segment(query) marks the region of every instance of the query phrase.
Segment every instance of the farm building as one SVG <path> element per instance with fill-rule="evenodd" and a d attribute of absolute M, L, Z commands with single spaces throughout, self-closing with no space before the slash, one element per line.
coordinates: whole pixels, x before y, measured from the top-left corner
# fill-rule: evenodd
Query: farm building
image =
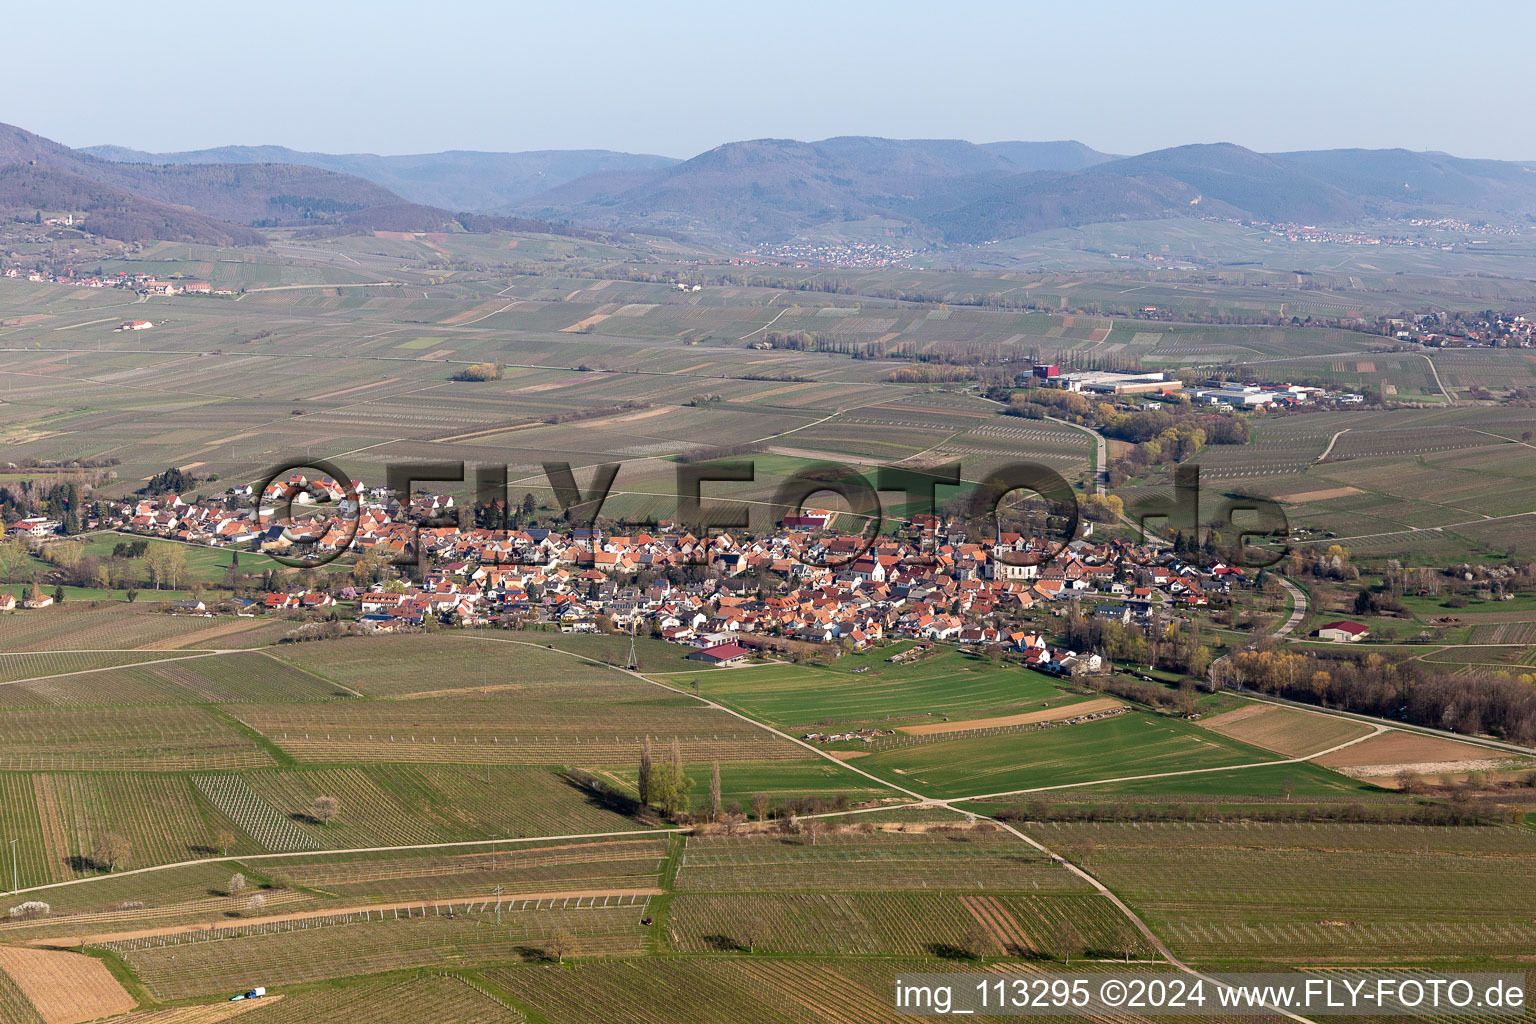
<path fill-rule="evenodd" d="M 1177 392 L 1183 388 L 1182 382 L 1157 371 L 1137 373 L 1085 370 L 1065 373 L 1056 378 L 1059 386 L 1071 391 L 1107 394 L 1163 393 Z"/>
<path fill-rule="evenodd" d="M 1357 641 L 1368 635 L 1369 630 L 1367 626 L 1355 622 L 1341 620 L 1325 624 L 1314 631 L 1314 635 L 1321 639 L 1339 642 L 1350 642 Z"/>
<path fill-rule="evenodd" d="M 687 656 L 688 660 L 698 661 L 718 667 L 740 664 L 750 652 L 742 646 L 732 643 L 727 643 L 694 651 Z"/>
<path fill-rule="evenodd" d="M 150 329 L 154 324 L 150 321 L 144 320 L 132 320 L 122 322 L 117 329 L 120 331 L 133 331 Z"/>

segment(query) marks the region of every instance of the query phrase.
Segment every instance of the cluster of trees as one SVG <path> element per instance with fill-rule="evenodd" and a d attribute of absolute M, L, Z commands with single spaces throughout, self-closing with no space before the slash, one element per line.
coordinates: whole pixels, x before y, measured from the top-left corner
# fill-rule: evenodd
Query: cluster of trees
<path fill-rule="evenodd" d="M 1320 551 L 1317 547 L 1293 548 L 1287 560 L 1287 574 L 1296 577 L 1308 575 L 1321 579 L 1342 580 L 1359 579 L 1359 571 L 1350 561 L 1351 556 L 1349 550 L 1338 544 L 1333 544 Z"/>
<path fill-rule="evenodd" d="M 765 331 L 761 339 L 773 348 L 797 351 L 819 351 L 821 337 L 817 332 L 798 331 Z"/>
<path fill-rule="evenodd" d="M 672 818 L 689 810 L 689 796 L 695 780 L 687 776 L 683 766 L 679 741 L 675 737 L 671 744 L 670 755 L 665 762 L 657 763 L 654 757 L 649 737 L 644 742 L 639 767 L 637 786 L 641 805 L 658 807 L 663 817 Z"/>
<path fill-rule="evenodd" d="M 1461 674 L 1414 660 L 1392 662 L 1378 654 L 1324 657 L 1285 651 L 1266 646 L 1236 654 L 1222 665 L 1242 685 L 1295 700 L 1469 734 L 1490 734 L 1521 745 L 1536 742 L 1536 686 L 1497 672 Z"/>
<path fill-rule="evenodd" d="M 1065 634 L 1067 646 L 1079 651 L 1095 651 L 1108 659 L 1125 664 L 1146 665 L 1199 677 L 1204 676 L 1211 662 L 1212 652 L 1204 642 L 1197 620 L 1185 625 L 1171 619 L 1158 621 L 1147 627 L 1129 626 L 1115 620 L 1095 619 L 1084 614 L 1078 602 L 1074 601 L 1068 607 Z M 1167 688 L 1154 684 L 1144 694 L 1133 680 L 1115 679 L 1103 685 L 1132 688 L 1121 695 L 1156 706 L 1174 704 Z"/>
<path fill-rule="evenodd" d="M 1094 404 L 1079 393 L 1055 388 L 1032 388 L 1010 396 L 1005 414 L 1037 419 L 1051 416 L 1085 424 L 1091 423 L 1095 409 Z"/>
<path fill-rule="evenodd" d="M 54 575 L 62 584 L 76 587 L 127 590 L 132 596 L 140 585 L 146 584 L 158 589 L 181 589 L 190 575 L 184 546 L 176 543 L 138 540 L 116 544 L 110 556 L 103 557 L 90 553 L 82 543 L 72 540 L 50 544 L 40 548 L 38 553 L 55 571 Z M 29 582 L 33 573 L 32 553 L 21 539 L 0 542 L 0 580 L 6 583 Z"/>
<path fill-rule="evenodd" d="M 1117 523 L 1124 512 L 1124 503 L 1120 497 L 1110 494 L 1103 495 L 1089 494 L 1079 496 L 1080 511 L 1083 517 L 1091 521 L 1103 523 Z"/>
<path fill-rule="evenodd" d="M 614 405 L 555 413 L 545 416 L 542 422 L 553 425 L 563 423 L 605 417 L 649 408 L 650 403 L 638 401 L 628 401 Z"/>
<path fill-rule="evenodd" d="M 924 384 L 929 383 L 946 383 L 975 380 L 977 375 L 974 368 L 964 366 L 933 364 L 904 367 L 887 374 L 886 379 L 891 382 Z"/>
<path fill-rule="evenodd" d="M 1323 822 L 1451 826 L 1499 825 L 1524 816 L 1520 810 L 1467 801 L 1452 802 L 1314 803 L 1267 802 L 1244 806 L 1236 816 L 1229 804 L 1192 802 L 1144 803 L 1113 802 L 1109 803 L 1070 803 L 1033 800 L 1008 806 L 997 813 L 998 820 L 1025 822 L 1230 822 L 1236 817 L 1246 820 L 1269 822 Z"/>
<path fill-rule="evenodd" d="M 103 469 L 120 465 L 121 460 L 117 457 L 101 456 L 65 460 L 25 457 L 9 461 L 5 464 L 7 471 L 39 469 L 56 470 Z M 93 273 L 98 276 L 105 276 L 105 271 L 99 267 Z"/>
<path fill-rule="evenodd" d="M 766 446 L 752 442 L 727 446 L 702 446 L 696 449 L 678 454 L 672 458 L 677 464 L 688 464 L 741 457 L 766 452 Z"/>
<path fill-rule="evenodd" d="M 36 515 L 47 515 L 59 520 L 64 535 L 74 535 L 83 532 L 83 520 L 87 510 L 80 483 L 73 480 L 65 481 L 22 480 L 0 488 L 0 520 L 10 522 Z"/>
<path fill-rule="evenodd" d="M 502 379 L 504 372 L 504 365 L 497 362 L 474 363 L 461 369 L 452 375 L 451 379 L 456 381 L 477 382 L 493 381 Z"/>
<path fill-rule="evenodd" d="M 529 492 L 525 494 L 520 502 L 511 504 L 501 500 L 490 502 L 475 502 L 470 509 L 470 519 L 475 529 L 506 530 L 518 530 L 533 523 L 540 507 L 533 494 Z M 370 550 L 360 556 L 358 565 L 373 558 L 366 572 L 368 582 L 381 581 L 387 574 L 383 572 L 383 567 L 389 564 L 387 555 L 381 551 L 376 554 Z M 354 568 L 354 579 L 360 584 L 364 582 Z"/>
<path fill-rule="evenodd" d="M 166 494 L 182 494 L 195 488 L 200 481 L 195 475 L 172 466 L 151 478 L 143 488 L 139 489 L 136 493 L 147 496 L 156 496 Z M 212 480 L 217 479 L 216 475 L 205 479 Z"/>

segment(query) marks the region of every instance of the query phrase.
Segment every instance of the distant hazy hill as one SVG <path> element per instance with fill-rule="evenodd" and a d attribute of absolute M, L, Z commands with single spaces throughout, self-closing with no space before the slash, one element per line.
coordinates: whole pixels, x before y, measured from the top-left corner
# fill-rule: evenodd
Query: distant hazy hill
<path fill-rule="evenodd" d="M 13 126 L 0 125 L 0 164 L 29 163 L 66 171 L 163 203 L 190 207 L 207 216 L 241 223 L 301 219 L 308 210 L 312 216 L 399 202 L 399 197 L 385 189 L 355 176 L 288 164 L 182 165 L 127 164 L 104 161 Z"/>
<path fill-rule="evenodd" d="M 1198 189 L 1184 182 L 1158 174 L 1135 176 L 1093 173 L 1037 172 L 1012 176 L 1001 181 L 974 183 L 908 206 L 904 212 L 943 241 L 951 243 L 977 243 L 1008 238 L 1059 227 L 1124 220 L 1146 220 L 1194 216 L 1237 216 L 1241 212 L 1222 202 L 1205 200 Z"/>
<path fill-rule="evenodd" d="M 811 143 L 771 139 L 728 144 L 659 172 L 589 175 L 521 202 L 518 209 L 546 218 L 607 227 L 660 228 L 730 243 L 772 242 L 799 235 L 837 234 L 839 223 L 877 217 L 894 220 L 917 239 L 956 243 L 994 240 L 1051 228 L 1128 219 L 1213 216 L 1342 225 L 1369 216 L 1448 215 L 1513 219 L 1536 215 L 1536 170 L 1524 164 L 1463 160 L 1438 154 L 1353 150 L 1264 155 L 1232 144 L 1184 146 L 1116 159 L 1077 143 L 994 143 L 983 146 L 951 141 L 840 138 Z"/>
<path fill-rule="evenodd" d="M 131 242 L 158 240 L 225 245 L 262 245 L 267 239 L 255 229 L 220 221 L 183 208 L 159 203 L 71 172 L 25 163 L 0 166 L 0 209 L 74 211 L 88 214 L 82 228 L 96 235 Z"/>
<path fill-rule="evenodd" d="M 1023 171 L 1076 171 L 1117 159 L 1117 157 L 1099 152 L 1077 141 L 1028 142 L 1024 141 L 1005 141 L 982 144 L 982 148 L 1002 156 Z"/>
<path fill-rule="evenodd" d="M 232 147 L 156 155 L 112 146 L 79 152 L 9 126 L 0 126 L 0 164 L 35 164 L 105 184 L 158 204 L 191 208 L 204 216 L 255 225 L 300 225 L 324 231 L 539 229 L 531 220 L 574 226 L 545 229 L 659 230 L 731 246 L 848 234 L 868 239 L 871 227 L 920 243 L 974 244 L 1054 228 L 1122 220 L 1213 216 L 1340 226 L 1369 217 L 1442 216 L 1509 221 L 1536 219 L 1536 166 L 1396 150 L 1348 150 L 1263 154 L 1227 143 L 1183 146 L 1117 158 L 1073 141 L 972 143 L 956 140 L 905 140 L 852 136 L 810 142 L 764 139 L 727 143 L 685 161 L 600 150 L 499 153 L 455 152 L 393 157 L 302 153 L 278 147 Z"/>
<path fill-rule="evenodd" d="M 896 140 L 846 136 L 812 143 L 769 138 L 727 144 L 650 175 L 582 179 L 519 204 L 519 209 L 548 220 L 565 218 L 606 227 L 657 228 L 737 241 L 779 240 L 830 222 L 889 215 L 895 207 L 943 189 L 954 180 L 980 177 L 999 179 L 1018 173 L 1018 167 L 1003 156 L 971 143 L 948 140 Z"/>
<path fill-rule="evenodd" d="M 1274 154 L 1276 158 L 1307 167 L 1312 173 L 1360 196 L 1407 206 L 1463 205 L 1487 211 L 1517 213 L 1530 210 L 1530 194 L 1536 187 L 1536 165 L 1527 163 L 1464 159 L 1440 153 L 1417 153 L 1401 149 L 1379 150 L 1344 149 Z"/>
<path fill-rule="evenodd" d="M 296 151 L 280 146 L 231 146 L 176 153 L 150 153 L 107 144 L 78 151 L 107 161 L 146 164 L 289 164 L 318 168 L 366 179 L 414 203 L 461 211 L 484 211 L 505 208 L 522 199 L 592 173 L 612 171 L 651 171 L 678 163 L 674 158 L 599 150 L 563 150 L 508 153 L 457 151 L 401 156 L 381 156 L 370 154 L 330 154 Z"/>
<path fill-rule="evenodd" d="M 1358 218 L 1367 212 L 1361 198 L 1331 183 L 1308 166 L 1268 156 L 1232 144 L 1190 145 L 1157 151 L 1101 165 L 1094 172 L 1137 178 L 1154 174 L 1180 181 L 1198 190 L 1204 196 L 1263 219 L 1341 222 Z"/>

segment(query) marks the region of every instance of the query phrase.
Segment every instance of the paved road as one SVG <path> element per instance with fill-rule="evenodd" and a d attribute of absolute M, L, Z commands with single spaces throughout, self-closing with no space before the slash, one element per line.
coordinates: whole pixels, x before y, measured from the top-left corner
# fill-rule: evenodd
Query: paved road
<path fill-rule="evenodd" d="M 1276 637 L 1288 637 L 1304 620 L 1308 611 L 1308 599 L 1305 591 L 1287 578 L 1278 574 L 1274 574 L 1284 589 L 1288 592 L 1292 599 L 1293 605 L 1290 617 L 1271 634 Z"/>
<path fill-rule="evenodd" d="M 1106 440 L 1096 429 L 1066 420 L 1047 416 L 1048 420 L 1066 425 L 1090 434 L 1095 440 L 1097 448 L 1095 479 L 1095 492 L 1102 497 L 1106 492 L 1106 485 L 1108 477 L 1108 467 L 1107 444 Z"/>

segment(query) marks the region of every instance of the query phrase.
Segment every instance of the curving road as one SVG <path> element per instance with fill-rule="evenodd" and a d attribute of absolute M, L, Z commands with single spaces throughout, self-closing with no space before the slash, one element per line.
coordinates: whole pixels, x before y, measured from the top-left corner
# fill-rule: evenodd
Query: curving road
<path fill-rule="evenodd" d="M 1094 438 L 1097 446 L 1097 454 L 1095 466 L 1095 492 L 1100 496 L 1105 495 L 1108 476 L 1107 440 L 1096 429 L 1059 418 L 1047 416 L 1046 419 L 1086 432 Z"/>

